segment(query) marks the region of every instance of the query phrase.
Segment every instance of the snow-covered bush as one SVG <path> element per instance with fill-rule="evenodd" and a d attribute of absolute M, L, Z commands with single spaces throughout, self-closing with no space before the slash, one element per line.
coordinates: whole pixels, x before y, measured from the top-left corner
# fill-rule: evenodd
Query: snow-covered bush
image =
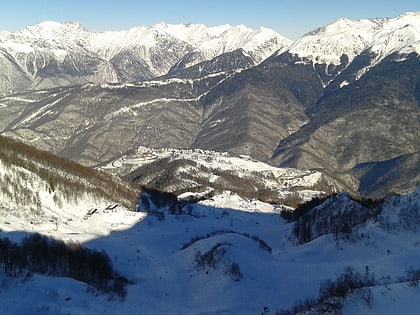
<path fill-rule="evenodd" d="M 231 276 L 234 281 L 239 281 L 243 276 L 242 271 L 241 273 L 239 264 L 235 263 L 236 262 L 231 262 L 228 266 L 228 271 L 227 271 Z"/>
<path fill-rule="evenodd" d="M 345 297 L 356 289 L 374 285 L 376 281 L 374 275 L 370 274 L 363 276 L 358 272 L 356 272 L 351 266 L 346 266 L 344 272 L 338 276 L 336 280 L 333 281 L 329 279 L 321 283 L 319 291 L 319 300 L 325 300 L 332 297 L 339 297 L 343 298 Z"/>
<path fill-rule="evenodd" d="M 420 281 L 420 268 L 415 269 L 414 267 L 410 267 L 410 268 L 406 270 L 406 280 L 410 286 L 415 287 L 419 285 Z"/>
<path fill-rule="evenodd" d="M 238 234 L 251 239 L 258 243 L 261 249 L 265 250 L 271 254 L 272 252 L 272 248 L 263 240 L 256 235 L 251 235 L 248 233 L 237 232 L 232 230 L 220 230 L 212 232 L 211 232 L 207 234 L 193 237 L 186 243 L 181 247 L 181 251 L 187 248 L 196 242 L 205 239 L 210 238 L 214 236 L 226 234 Z"/>
<path fill-rule="evenodd" d="M 306 243 L 320 236 L 333 233 L 337 237 L 339 233 L 351 233 L 354 227 L 361 224 L 371 218 L 376 217 L 380 210 L 380 207 L 368 207 L 361 202 L 352 198 L 346 193 L 342 193 L 334 197 L 330 198 L 321 204 L 309 210 L 303 215 L 296 219 L 293 228 L 293 233 L 299 244 Z"/>
<path fill-rule="evenodd" d="M 292 307 L 287 310 L 282 310 L 276 313 L 278 315 L 311 314 L 339 314 L 343 304 L 343 300 L 349 295 L 359 289 L 360 297 L 370 306 L 373 302 L 373 294 L 369 287 L 375 285 L 376 281 L 373 274 L 367 274 L 363 276 L 353 268 L 349 266 L 346 266 L 343 273 L 339 275 L 335 280 L 328 279 L 320 283 L 319 295 L 318 298 L 308 298 L 296 301 Z"/>
<path fill-rule="evenodd" d="M 217 264 L 225 253 L 226 251 L 224 247 L 225 246 L 231 246 L 231 244 L 224 242 L 222 243 L 218 243 L 214 245 L 211 249 L 204 253 L 201 253 L 201 251 L 197 251 L 195 255 L 195 262 L 198 269 L 201 270 L 207 268 L 215 268 Z"/>

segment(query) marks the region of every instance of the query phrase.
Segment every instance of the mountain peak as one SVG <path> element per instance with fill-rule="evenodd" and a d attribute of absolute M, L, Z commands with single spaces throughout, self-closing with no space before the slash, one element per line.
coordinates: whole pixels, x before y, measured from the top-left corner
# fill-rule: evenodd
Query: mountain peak
<path fill-rule="evenodd" d="M 21 34 L 30 38 L 38 38 L 46 40 L 60 40 L 58 41 L 66 40 L 82 35 L 88 34 L 87 29 L 81 24 L 77 22 L 65 22 L 49 21 L 45 21 L 38 24 L 25 27 L 25 28 L 17 32 Z"/>
<path fill-rule="evenodd" d="M 376 35 L 374 40 L 369 47 L 369 50 L 373 51 L 376 55 L 375 62 L 376 63 L 385 58 L 385 57 L 394 53 L 407 54 L 414 52 L 420 55 L 420 13 L 406 13 L 394 19 L 390 19 Z"/>
<path fill-rule="evenodd" d="M 382 57 L 390 53 L 402 51 L 406 52 L 406 47 L 410 46 L 418 47 L 416 32 L 420 32 L 420 13 L 415 13 L 409 12 L 393 19 L 385 18 L 364 19 L 354 20 L 345 18 L 341 18 L 332 23 L 314 30 L 306 34 L 295 42 L 291 47 L 289 52 L 303 58 L 311 60 L 315 63 L 321 63 L 339 65 L 343 54 L 347 55 L 350 61 L 364 50 L 375 45 L 374 51 L 381 54 Z M 398 44 L 394 43 L 390 45 L 388 40 L 386 40 L 392 33 L 396 36 Z M 410 27 L 404 32 L 399 30 L 407 25 L 413 27 L 415 31 L 409 32 Z M 377 48 L 378 44 L 382 42 L 388 48 Z M 396 31 L 399 35 L 395 35 Z"/>
<path fill-rule="evenodd" d="M 37 32 L 41 32 L 43 33 L 51 31 L 70 31 L 87 32 L 87 30 L 81 23 L 77 22 L 69 22 L 47 21 L 43 21 L 41 23 L 29 26 L 28 26 L 23 30 L 28 30 L 34 33 Z"/>
<path fill-rule="evenodd" d="M 415 23 L 418 23 L 418 19 L 420 19 L 420 12 L 407 12 L 402 14 L 396 18 L 394 19 L 413 19 L 414 24 Z"/>

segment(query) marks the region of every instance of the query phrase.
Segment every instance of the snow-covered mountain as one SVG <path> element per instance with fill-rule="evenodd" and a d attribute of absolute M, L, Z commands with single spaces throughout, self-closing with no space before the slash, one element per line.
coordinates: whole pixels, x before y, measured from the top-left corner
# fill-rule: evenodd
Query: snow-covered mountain
<path fill-rule="evenodd" d="M 378 61 L 395 52 L 407 54 L 413 52 L 420 53 L 420 41 L 419 37 L 420 21 L 420 12 L 414 13 L 407 13 L 392 19 L 386 18 L 353 20 L 342 18 L 330 24 L 315 30 L 306 34 L 292 44 L 288 51 L 293 54 L 320 64 L 324 63 L 339 65 L 343 54 L 347 55 L 349 63 L 367 48 L 375 54 Z"/>
<path fill-rule="evenodd" d="M 361 69 L 359 77 L 370 68 L 375 65 L 388 56 L 394 53 L 401 55 L 406 55 L 412 53 L 420 54 L 420 12 L 410 12 L 394 18 L 385 18 L 353 20 L 342 18 L 328 25 L 319 28 L 306 34 L 302 37 L 293 43 L 287 51 L 294 56 L 299 58 L 298 62 L 313 62 L 314 64 L 325 65 L 324 72 L 336 75 L 344 69 L 358 56 L 362 54 L 367 54 L 371 56 L 371 61 Z M 329 65 L 337 66 L 341 66 L 340 70 L 334 74 Z M 277 55 L 281 55 L 285 51 L 280 51 Z"/>
<path fill-rule="evenodd" d="M 306 89 L 307 94 L 297 91 L 301 95 L 313 95 L 314 86 L 318 94 L 309 105 L 305 112 L 310 118 L 310 122 L 294 134 L 280 142 L 276 154 L 282 161 L 282 166 L 303 167 L 313 167 L 317 164 L 322 168 L 330 169 L 339 174 L 345 170 L 361 180 L 358 190 L 365 193 L 374 186 L 376 197 L 383 193 L 384 186 L 395 192 L 406 192 L 407 182 L 412 187 L 418 180 L 420 166 L 418 154 L 420 148 L 415 144 L 420 131 L 419 118 L 420 113 L 418 105 L 420 101 L 418 90 L 420 57 L 420 12 L 404 14 L 396 18 L 352 21 L 343 19 L 307 35 L 298 40 L 288 52 L 278 55 L 273 62 L 284 64 L 296 71 L 300 68 L 319 78 L 310 82 L 321 82 L 323 88 L 318 90 L 319 86 L 306 84 L 299 89 Z M 397 174 L 400 183 L 390 189 L 392 178 L 389 174 Z M 359 170 L 370 168 L 370 172 L 363 173 Z M 365 183 L 369 183 L 369 189 L 364 188 Z"/>
<path fill-rule="evenodd" d="M 199 24 L 188 24 L 172 25 L 163 23 L 147 27 L 137 27 L 126 31 L 97 33 L 88 32 L 80 23 L 61 23 L 48 21 L 13 32 L 0 32 L 0 61 L 3 66 L 0 85 L 0 92 L 9 93 L 27 88 L 51 87 L 84 83 L 103 83 L 137 81 L 166 74 L 172 66 L 189 56 L 184 66 L 190 66 L 215 57 L 241 48 L 253 58 L 256 65 L 277 50 L 286 48 L 292 42 L 271 30 L 264 28 L 253 30 L 244 26 L 234 26 L 226 25 L 211 27 Z"/>
<path fill-rule="evenodd" d="M 344 53 L 348 58 L 348 63 L 352 60 L 366 48 L 375 36 L 375 32 L 379 30 L 385 22 L 385 19 L 352 20 L 345 18 L 341 18 L 333 23 L 317 29 L 306 34 L 292 44 L 288 51 L 293 54 L 312 62 L 322 64 L 330 64 L 341 65 L 341 57 Z"/>
<path fill-rule="evenodd" d="M 383 24 L 381 29 L 376 33 L 373 41 L 369 44 L 367 49 L 374 54 L 374 62 L 370 65 L 371 67 L 381 61 L 385 58 L 395 53 L 402 56 L 401 58 L 412 53 L 420 54 L 420 12 L 416 13 L 410 13 L 404 14 L 397 18 L 387 20 L 387 22 Z"/>
<path fill-rule="evenodd" d="M 0 62 L 1 68 L 0 93 L 8 94 L 26 89 L 43 88 L 89 83 L 122 83 L 153 78 L 170 73 L 175 74 L 224 54 L 231 53 L 240 49 L 252 60 L 252 65 L 257 65 L 275 53 L 280 55 L 286 52 L 297 58 L 294 62 L 312 63 L 325 66 L 319 72 L 325 72 L 328 78 L 323 79 L 325 85 L 342 71 L 358 56 L 365 53 L 373 54 L 372 60 L 359 71 L 359 77 L 371 67 L 393 53 L 406 54 L 420 51 L 419 37 L 420 13 L 407 13 L 395 18 L 352 20 L 342 18 L 331 24 L 316 29 L 294 42 L 269 29 L 262 27 L 254 30 L 242 25 L 223 25 L 210 27 L 200 24 L 181 24 L 175 25 L 162 23 L 151 26 L 136 27 L 126 31 L 95 33 L 90 32 L 78 23 L 61 23 L 48 21 L 13 32 L 0 31 Z M 244 64 L 231 62 L 230 67 L 240 67 Z"/>
<path fill-rule="evenodd" d="M 226 53 L 234 51 L 240 48 L 252 58 L 256 64 L 258 64 L 270 56 L 274 52 L 271 48 L 276 47 L 281 50 L 285 50 L 290 45 L 292 41 L 281 36 L 272 30 L 261 27 L 257 30 L 253 30 L 243 25 L 232 27 L 228 27 L 219 37 L 208 37 L 209 39 L 198 44 L 195 49 L 187 54 L 175 65 L 177 69 L 182 68 L 187 68 L 204 61 Z"/>

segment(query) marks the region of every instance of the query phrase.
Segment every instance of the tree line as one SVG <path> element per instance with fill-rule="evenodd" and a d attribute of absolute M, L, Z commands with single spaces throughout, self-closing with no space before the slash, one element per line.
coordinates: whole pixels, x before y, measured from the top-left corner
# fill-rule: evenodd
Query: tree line
<path fill-rule="evenodd" d="M 111 260 L 104 250 L 100 251 L 83 247 L 77 243 L 72 243 L 67 245 L 64 241 L 52 239 L 39 234 L 35 234 L 23 238 L 20 243 L 14 243 L 7 238 L 0 238 L 0 270 L 4 272 L 7 276 L 17 278 L 25 274 L 28 276 L 34 273 L 52 276 L 63 277 L 69 277 L 83 282 L 96 289 L 100 292 L 114 294 L 122 298 L 126 295 L 126 286 L 130 283 L 128 279 L 123 276 L 113 269 Z"/>
<path fill-rule="evenodd" d="M 89 193 L 121 204 L 134 210 L 137 203 L 140 188 L 132 183 L 122 181 L 116 178 L 111 175 L 60 157 L 10 138 L 6 137 L 0 135 L 0 160 L 7 168 L 12 166 L 22 168 L 39 176 L 46 184 L 49 191 L 52 192 L 59 190 L 67 200 L 76 200 L 84 193 Z M 24 193 L 24 186 L 14 190 L 15 195 L 14 198 L 19 198 L 20 191 Z M 13 193 L 9 191 L 6 191 L 7 187 L 2 187 L 5 193 Z"/>

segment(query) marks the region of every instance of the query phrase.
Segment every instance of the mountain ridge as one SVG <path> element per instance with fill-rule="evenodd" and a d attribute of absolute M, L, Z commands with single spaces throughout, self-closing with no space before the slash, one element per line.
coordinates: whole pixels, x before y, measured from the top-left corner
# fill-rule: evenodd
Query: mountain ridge
<path fill-rule="evenodd" d="M 51 20 L 13 32 L 0 32 L 0 62 L 4 65 L 3 78 L 0 82 L 0 93 L 7 94 L 16 90 L 14 85 L 20 83 L 13 79 L 17 66 L 19 73 L 24 75 L 30 84 L 26 84 L 26 88 L 45 88 L 66 85 L 89 83 L 120 83 L 148 79 L 166 74 L 172 66 L 189 54 L 188 67 L 209 60 L 219 55 L 242 48 L 253 58 L 253 63 L 257 64 L 277 50 L 288 45 L 291 41 L 271 30 L 264 28 L 253 30 L 242 25 L 236 26 L 225 25 L 210 27 L 200 24 L 181 24 L 175 25 L 162 23 L 151 26 L 141 26 L 118 32 L 105 32 L 99 33 L 89 32 L 82 24 L 75 22 L 59 23 Z"/>
<path fill-rule="evenodd" d="M 328 76 L 330 66 L 343 69 L 358 55 L 368 50 L 377 56 L 370 64 L 360 71 L 359 76 L 386 57 L 395 52 L 405 53 L 420 52 L 419 21 L 420 12 L 409 12 L 394 18 L 384 18 L 353 20 L 342 18 L 332 23 L 307 33 L 295 41 L 290 40 L 270 29 L 262 27 L 252 29 L 242 25 L 232 26 L 228 24 L 209 27 L 203 24 L 175 24 L 161 23 L 150 26 L 140 26 L 120 31 L 90 32 L 78 22 L 61 22 L 47 21 L 21 29 L 15 32 L 0 31 L 0 62 L 3 66 L 3 80 L 0 80 L 0 92 L 4 95 L 26 89 L 38 89 L 77 84 L 94 83 L 122 83 L 149 79 L 165 75 L 175 66 L 180 71 L 241 48 L 253 61 L 254 67 L 274 54 L 279 55 L 287 51 L 298 58 L 297 62 L 312 62 L 319 67 L 323 65 Z M 324 78 L 323 83 L 327 85 L 332 80 Z"/>

